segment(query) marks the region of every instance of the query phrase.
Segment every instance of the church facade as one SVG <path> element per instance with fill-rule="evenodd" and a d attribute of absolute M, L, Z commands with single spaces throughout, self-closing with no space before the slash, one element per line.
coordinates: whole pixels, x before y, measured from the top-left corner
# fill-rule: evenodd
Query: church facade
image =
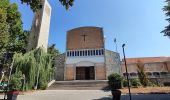
<path fill-rule="evenodd" d="M 99 27 L 80 27 L 68 31 L 67 33 L 66 52 L 63 54 L 57 57 L 56 58 L 56 68 L 55 79 L 58 80 L 106 80 L 108 75 L 110 75 L 112 73 L 120 73 L 120 58 L 118 53 L 111 51 L 105 49 L 105 45 L 103 29 Z"/>

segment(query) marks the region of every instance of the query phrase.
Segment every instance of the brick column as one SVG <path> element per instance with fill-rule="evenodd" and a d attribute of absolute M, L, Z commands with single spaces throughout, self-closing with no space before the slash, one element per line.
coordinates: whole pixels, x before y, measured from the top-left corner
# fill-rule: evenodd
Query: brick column
<path fill-rule="evenodd" d="M 65 80 L 74 80 L 75 74 L 75 70 L 74 65 L 66 65 L 65 70 Z"/>
<path fill-rule="evenodd" d="M 104 65 L 104 63 L 98 63 L 94 65 L 96 66 L 95 67 L 96 71 L 95 70 L 96 74 L 96 80 L 106 80 L 106 69 Z"/>

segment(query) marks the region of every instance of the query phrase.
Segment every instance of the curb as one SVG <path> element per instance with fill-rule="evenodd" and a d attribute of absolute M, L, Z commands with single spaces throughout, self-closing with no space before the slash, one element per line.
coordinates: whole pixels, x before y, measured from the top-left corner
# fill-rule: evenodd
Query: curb
<path fill-rule="evenodd" d="M 155 94 L 170 94 L 170 92 L 151 92 L 149 93 L 130 93 L 133 95 L 142 95 Z M 122 95 L 129 95 L 129 93 L 122 93 Z"/>

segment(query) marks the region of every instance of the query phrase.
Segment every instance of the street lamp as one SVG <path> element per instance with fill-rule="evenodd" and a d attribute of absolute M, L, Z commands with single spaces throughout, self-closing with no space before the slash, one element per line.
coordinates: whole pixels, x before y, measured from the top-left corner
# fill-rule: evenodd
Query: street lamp
<path fill-rule="evenodd" d="M 126 71 L 126 75 L 128 83 L 128 87 L 130 100 L 131 100 L 131 93 L 130 89 L 129 80 L 128 74 L 126 61 L 125 53 L 124 49 L 125 45 L 124 43 L 122 46 L 124 58 L 125 66 Z"/>

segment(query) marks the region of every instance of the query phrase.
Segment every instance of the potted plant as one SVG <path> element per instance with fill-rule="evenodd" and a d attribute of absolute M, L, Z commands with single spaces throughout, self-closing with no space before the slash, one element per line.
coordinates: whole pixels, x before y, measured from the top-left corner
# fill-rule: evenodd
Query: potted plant
<path fill-rule="evenodd" d="M 108 76 L 108 81 L 109 87 L 111 91 L 113 98 L 113 100 L 120 100 L 121 95 L 121 91 L 118 89 L 122 88 L 122 78 L 119 74 L 115 73 Z"/>
<path fill-rule="evenodd" d="M 21 80 L 21 76 L 19 72 L 18 74 L 14 74 L 11 78 L 8 88 L 9 89 L 7 93 L 7 100 L 17 100 L 17 97 L 19 93 L 19 90 L 21 90 L 22 83 Z"/>

